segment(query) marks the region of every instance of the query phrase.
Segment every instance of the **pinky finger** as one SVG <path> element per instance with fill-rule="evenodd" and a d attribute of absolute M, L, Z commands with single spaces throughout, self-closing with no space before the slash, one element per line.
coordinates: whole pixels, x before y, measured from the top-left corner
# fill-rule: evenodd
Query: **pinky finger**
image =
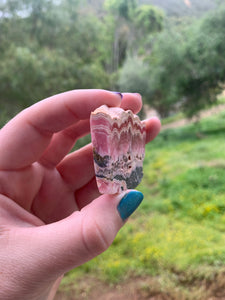
<path fill-rule="evenodd" d="M 146 144 L 153 140 L 159 133 L 160 132 L 161 124 L 160 120 L 156 117 L 153 117 L 149 119 L 142 121 L 145 123 L 146 127 Z"/>

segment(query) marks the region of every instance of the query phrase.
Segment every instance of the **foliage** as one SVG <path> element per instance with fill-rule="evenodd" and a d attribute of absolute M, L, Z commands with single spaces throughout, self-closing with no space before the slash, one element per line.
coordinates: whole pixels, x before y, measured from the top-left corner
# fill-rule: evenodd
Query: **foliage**
<path fill-rule="evenodd" d="M 151 103 L 160 113 L 162 117 L 167 116 L 169 112 L 173 109 L 174 104 L 180 101 L 183 95 L 179 93 L 178 85 L 177 83 L 180 78 L 180 74 L 185 71 L 186 62 L 183 61 L 183 54 L 184 40 L 185 38 L 183 33 L 169 30 L 165 30 L 160 35 L 155 43 L 151 54 L 149 57 L 149 90 L 147 91 L 149 95 L 148 98 Z"/>
<path fill-rule="evenodd" d="M 106 0 L 104 4 L 105 4 L 105 8 L 111 11 L 115 14 L 117 14 L 121 17 L 125 18 L 126 19 L 130 19 L 133 15 L 135 8 L 136 10 L 137 5 L 137 1 L 135 0 Z"/>
<path fill-rule="evenodd" d="M 137 57 L 128 57 L 125 62 L 122 69 L 121 69 L 119 78 L 118 83 L 120 87 L 123 91 L 136 92 L 141 93 L 143 96 L 145 93 L 147 89 L 148 91 L 148 68 L 140 58 L 136 56 Z"/>
<path fill-rule="evenodd" d="M 26 47 L 18 47 L 12 46 L 7 53 L 4 60 L 0 62 L 1 74 L 0 72 L 1 93 L 7 101 L 13 103 L 18 102 L 23 108 L 34 102 L 55 93 L 61 92 L 79 87 L 82 88 L 87 87 L 94 88 L 99 88 L 103 86 L 107 86 L 107 77 L 102 69 L 100 64 L 83 64 L 78 56 L 74 55 L 71 57 L 72 63 L 58 51 L 49 50 L 48 48 L 43 49 L 37 53 Z"/>
<path fill-rule="evenodd" d="M 157 7 L 150 5 L 155 1 L 101 0 L 94 1 L 66 0 L 51 1 L 47 0 L 36 1 L 32 0 L 0 1 L 0 109 L 11 116 L 19 110 L 43 98 L 62 91 L 79 88 L 100 88 L 125 91 L 141 92 L 145 100 L 157 109 L 163 117 L 174 111 L 181 109 L 188 115 L 195 114 L 204 106 L 215 102 L 215 96 L 222 90 L 225 75 L 224 50 L 224 28 L 225 10 L 222 6 L 204 18 L 197 21 L 192 19 L 180 19 L 174 22 L 167 18 L 159 7 L 164 8 L 163 3 L 159 2 Z M 207 1 L 206 10 L 210 7 L 211 1 Z M 194 23 L 186 29 L 186 24 Z"/>
<path fill-rule="evenodd" d="M 224 89 L 225 73 L 225 61 L 223 53 L 225 52 L 225 26 L 224 22 L 225 18 L 225 7 L 221 6 L 219 9 L 212 12 L 202 19 L 196 20 L 191 26 L 188 22 L 186 26 L 174 25 L 166 28 L 156 35 L 152 35 L 148 38 L 147 34 L 144 35 L 146 41 L 141 43 L 143 47 L 139 57 L 130 55 L 125 62 L 121 70 L 118 82 L 121 89 L 131 88 L 131 92 L 135 89 L 143 95 L 145 101 L 156 108 L 163 118 L 181 109 L 189 117 L 197 113 L 206 106 L 216 103 L 218 94 Z M 146 9 L 145 5 L 138 8 L 141 18 L 145 15 Z M 157 16 L 160 17 L 160 12 L 157 12 Z M 147 8 L 151 11 L 151 7 Z M 142 18 L 143 25 L 145 23 Z"/>
<path fill-rule="evenodd" d="M 189 42 L 185 49 L 184 56 L 184 61 L 187 61 L 186 68 L 186 73 L 180 81 L 179 86 L 181 93 L 185 95 L 184 109 L 188 110 L 190 114 L 191 114 L 202 107 L 207 103 L 212 103 L 216 101 L 215 96 L 223 90 L 222 84 L 225 80 L 225 59 L 223 54 L 225 51 L 225 42 L 224 38 L 225 34 L 225 6 L 224 8 L 210 15 L 201 22 L 197 28 L 197 30 L 193 28 L 189 38 Z"/>
<path fill-rule="evenodd" d="M 148 34 L 150 32 L 157 32 L 161 31 L 163 27 L 164 15 L 162 11 L 153 6 L 149 5 L 143 5 L 139 7 L 138 8 L 136 12 L 136 18 L 135 22 L 137 23 L 138 27 L 142 29 L 142 31 L 144 34 Z"/>
<path fill-rule="evenodd" d="M 208 104 L 216 102 L 216 97 L 223 89 L 223 83 L 225 80 L 225 60 L 223 54 L 225 50 L 225 26 L 224 22 L 225 18 L 225 8 L 221 9 L 210 14 L 203 19 L 194 23 L 194 25 L 187 29 L 179 32 L 168 30 L 163 31 L 159 36 L 153 47 L 152 53 L 149 56 L 149 83 L 150 89 L 149 94 L 149 98 L 154 105 L 161 113 L 163 117 L 172 110 L 181 109 L 190 117 Z"/>
<path fill-rule="evenodd" d="M 108 62 L 108 48 L 101 44 L 107 40 L 104 24 L 95 16 L 80 7 L 79 1 L 72 1 L 64 0 L 59 6 L 52 2 L 45 0 L 40 1 L 24 0 L 22 4 L 20 1 L 15 1 L 14 6 L 9 6 L 10 2 L 6 2 L 4 9 L 2 7 L 3 16 L 0 20 L 0 46 L 1 50 L 0 55 L 0 109 L 8 111 L 11 106 L 11 116 L 16 112 L 14 108 L 21 109 L 45 97 L 64 91 L 77 88 L 109 88 L 110 84 L 110 76 L 107 74 L 105 66 Z"/>

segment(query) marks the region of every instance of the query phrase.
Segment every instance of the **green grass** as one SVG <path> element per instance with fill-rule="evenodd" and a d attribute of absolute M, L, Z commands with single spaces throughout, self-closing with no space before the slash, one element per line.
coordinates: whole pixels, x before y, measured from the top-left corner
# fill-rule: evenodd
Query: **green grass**
<path fill-rule="evenodd" d="M 225 133 L 225 111 L 221 114 L 201 121 L 199 124 L 194 124 L 181 128 L 166 130 L 160 133 L 157 139 L 147 146 L 144 167 L 144 177 L 139 189 L 144 193 L 145 198 L 141 206 L 119 233 L 112 246 L 102 255 L 69 273 L 66 277 L 64 282 L 88 274 L 93 274 L 104 281 L 115 282 L 134 276 L 144 275 L 159 276 L 163 278 L 170 276 L 171 285 L 177 286 L 182 285 L 175 275 L 182 273 L 182 278 L 191 283 L 199 278 L 203 279 L 215 273 L 219 273 L 225 264 Z"/>

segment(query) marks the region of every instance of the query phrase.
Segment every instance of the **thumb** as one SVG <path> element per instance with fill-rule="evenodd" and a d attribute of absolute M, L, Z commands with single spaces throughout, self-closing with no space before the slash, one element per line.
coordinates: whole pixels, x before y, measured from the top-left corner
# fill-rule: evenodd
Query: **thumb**
<path fill-rule="evenodd" d="M 54 276 L 58 276 L 82 264 L 98 255 L 104 251 L 110 246 L 119 230 L 123 225 L 128 217 L 135 211 L 143 199 L 143 193 L 133 190 L 125 194 L 109 195 L 103 195 L 96 199 L 80 211 L 75 212 L 70 216 L 58 222 L 36 228 L 35 240 L 32 243 L 38 252 L 41 260 L 41 265 L 45 274 Z"/>

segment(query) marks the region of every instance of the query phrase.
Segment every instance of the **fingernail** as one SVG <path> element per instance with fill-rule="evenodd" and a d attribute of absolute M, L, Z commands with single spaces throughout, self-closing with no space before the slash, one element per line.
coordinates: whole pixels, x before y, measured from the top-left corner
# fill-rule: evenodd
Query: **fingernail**
<path fill-rule="evenodd" d="M 112 92 L 115 94 L 119 95 L 121 98 L 122 99 L 123 98 L 123 94 L 119 92 Z"/>
<path fill-rule="evenodd" d="M 144 197 L 142 193 L 138 191 L 131 191 L 125 195 L 121 200 L 117 207 L 117 209 L 123 221 L 124 221 L 135 211 L 142 201 Z"/>

